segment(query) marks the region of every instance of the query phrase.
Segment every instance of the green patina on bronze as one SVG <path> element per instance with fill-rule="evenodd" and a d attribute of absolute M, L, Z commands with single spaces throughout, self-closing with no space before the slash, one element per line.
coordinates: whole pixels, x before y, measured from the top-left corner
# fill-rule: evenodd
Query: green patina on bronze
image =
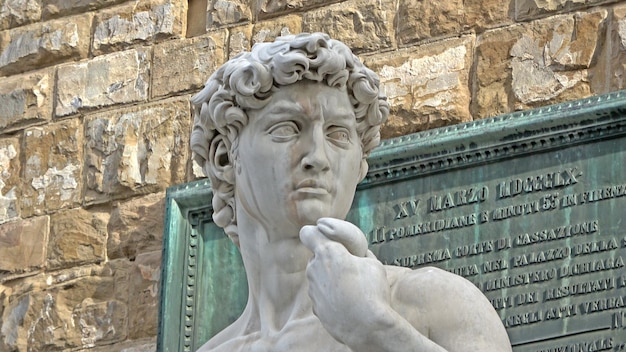
<path fill-rule="evenodd" d="M 505 324 L 515 351 L 590 351 L 626 349 L 626 95 L 623 91 L 606 95 L 425 132 L 385 141 L 369 158 L 370 170 L 366 179 L 360 186 L 348 218 L 367 234 L 371 249 L 383 263 L 414 267 L 431 265 L 455 272 L 476 284 L 492 302 Z M 246 278 L 236 248 L 211 220 L 211 190 L 206 180 L 169 188 L 168 192 L 158 345 L 160 351 L 193 351 L 236 318 L 242 310 L 247 298 Z"/>

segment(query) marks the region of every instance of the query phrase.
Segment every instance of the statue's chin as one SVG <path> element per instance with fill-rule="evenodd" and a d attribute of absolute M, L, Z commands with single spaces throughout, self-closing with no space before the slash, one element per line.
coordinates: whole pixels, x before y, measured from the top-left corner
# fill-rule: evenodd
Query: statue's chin
<path fill-rule="evenodd" d="M 345 218 L 346 214 L 342 212 L 341 213 L 332 208 L 332 206 L 327 202 L 317 199 L 307 199 L 296 202 L 296 214 L 299 224 L 303 225 L 315 225 L 320 218 L 329 217 L 343 219 Z"/>

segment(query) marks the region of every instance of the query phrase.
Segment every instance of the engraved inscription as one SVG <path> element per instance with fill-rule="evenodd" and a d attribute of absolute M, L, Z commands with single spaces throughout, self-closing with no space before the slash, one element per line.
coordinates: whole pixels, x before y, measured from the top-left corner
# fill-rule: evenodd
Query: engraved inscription
<path fill-rule="evenodd" d="M 626 341 L 616 341 L 613 335 L 600 335 L 602 331 L 621 330 L 626 338 L 626 275 L 622 274 L 626 252 L 626 232 L 620 224 L 626 204 L 626 184 L 622 181 L 612 185 L 598 185 L 594 170 L 579 164 L 571 164 L 521 176 L 480 180 L 476 179 L 460 188 L 412 195 L 388 205 L 382 203 L 375 212 L 388 215 L 385 221 L 376 223 L 368 232 L 369 247 L 383 263 L 412 268 L 433 265 L 464 277 L 485 293 L 509 332 L 515 351 L 581 351 L 626 350 Z M 400 195 L 403 184 L 398 184 L 394 191 Z"/>
<path fill-rule="evenodd" d="M 502 182 L 503 183 L 498 184 L 498 197 L 501 198 L 514 197 L 523 193 L 528 193 L 547 190 L 572 185 L 578 183 L 577 177 L 580 177 L 583 173 L 575 167 L 545 174 L 527 177 L 523 179 L 517 178 Z"/>
<path fill-rule="evenodd" d="M 614 345 L 613 338 L 603 338 L 594 340 L 575 343 L 570 344 L 566 345 L 561 345 L 545 349 L 536 350 L 536 352 L 592 352 L 599 351 L 612 350 Z"/>
<path fill-rule="evenodd" d="M 489 195 L 489 189 L 485 186 L 480 186 L 467 189 L 463 189 L 453 193 L 448 193 L 442 196 L 438 195 L 434 195 L 428 200 L 429 208 L 429 212 L 435 212 L 461 206 L 486 201 Z"/>

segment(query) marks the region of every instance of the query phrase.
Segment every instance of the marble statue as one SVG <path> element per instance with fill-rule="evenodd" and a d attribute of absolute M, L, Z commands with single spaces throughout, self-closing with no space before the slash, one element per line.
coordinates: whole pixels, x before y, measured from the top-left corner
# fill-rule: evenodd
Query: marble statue
<path fill-rule="evenodd" d="M 352 202 L 356 186 L 366 175 L 368 168 L 366 157 L 379 142 L 379 128 L 388 115 L 387 99 L 380 91 L 378 77 L 360 62 L 347 46 L 320 33 L 280 37 L 273 43 L 256 44 L 250 53 L 243 53 L 228 61 L 209 78 L 204 89 L 192 99 L 195 116 L 191 142 L 195 157 L 210 178 L 213 189 L 214 220 L 240 248 L 249 284 L 248 302 L 241 316 L 231 325 L 209 340 L 199 351 L 466 351 L 496 352 L 511 351 L 509 339 L 496 311 L 477 288 L 462 277 L 431 267 L 413 270 L 381 264 L 368 249 L 365 235 L 354 225 L 344 221 Z"/>

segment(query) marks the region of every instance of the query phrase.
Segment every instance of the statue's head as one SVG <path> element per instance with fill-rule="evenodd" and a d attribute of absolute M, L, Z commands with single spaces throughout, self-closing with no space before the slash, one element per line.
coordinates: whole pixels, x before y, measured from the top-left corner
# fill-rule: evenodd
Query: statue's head
<path fill-rule="evenodd" d="M 379 91 L 379 80 L 375 73 L 364 66 L 346 45 L 320 33 L 280 37 L 273 43 L 261 43 L 254 45 L 251 52 L 242 53 L 225 63 L 209 78 L 203 90 L 191 99 L 194 109 L 194 124 L 191 139 L 191 147 L 194 153 L 194 158 L 210 178 L 214 194 L 212 202 L 214 212 L 213 219 L 218 226 L 222 227 L 233 241 L 238 244 L 235 191 L 237 180 L 242 172 L 241 162 L 256 162 L 240 156 L 240 149 L 256 148 L 255 142 L 263 149 L 263 141 L 241 143 L 240 136 L 257 132 L 247 131 L 247 127 L 262 131 L 263 126 L 255 126 L 255 120 L 267 115 L 280 115 L 272 98 L 297 100 L 310 94 L 324 95 L 321 103 L 305 97 L 315 111 L 317 105 L 340 105 L 323 107 L 317 114 L 324 115 L 350 116 L 354 138 L 350 134 L 350 130 L 336 129 L 335 123 L 322 123 L 328 130 L 322 131 L 324 138 L 330 138 L 331 151 L 335 149 L 341 152 L 350 149 L 352 154 L 337 154 L 337 158 L 344 158 L 350 155 L 356 155 L 359 172 L 341 172 L 341 177 L 355 178 L 348 183 L 353 188 L 344 196 L 342 192 L 337 198 L 348 198 L 348 207 L 354 193 L 356 184 L 362 180 L 367 170 L 366 157 L 380 141 L 380 126 L 388 116 L 388 105 L 385 96 Z M 289 153 L 282 156 L 275 153 L 270 155 L 276 158 L 287 158 L 297 152 L 294 147 L 289 145 L 290 136 L 300 123 L 288 121 L 272 128 L 268 133 L 274 140 L 284 144 Z M 283 177 L 259 172 L 260 174 L 246 177 Z M 313 170 L 316 166 L 313 161 L 302 167 Z M 314 187 L 329 188 L 342 188 L 328 185 L 316 185 L 312 180 Z M 351 142 L 355 148 L 346 148 Z M 276 171 L 268 167 L 269 172 Z"/>

